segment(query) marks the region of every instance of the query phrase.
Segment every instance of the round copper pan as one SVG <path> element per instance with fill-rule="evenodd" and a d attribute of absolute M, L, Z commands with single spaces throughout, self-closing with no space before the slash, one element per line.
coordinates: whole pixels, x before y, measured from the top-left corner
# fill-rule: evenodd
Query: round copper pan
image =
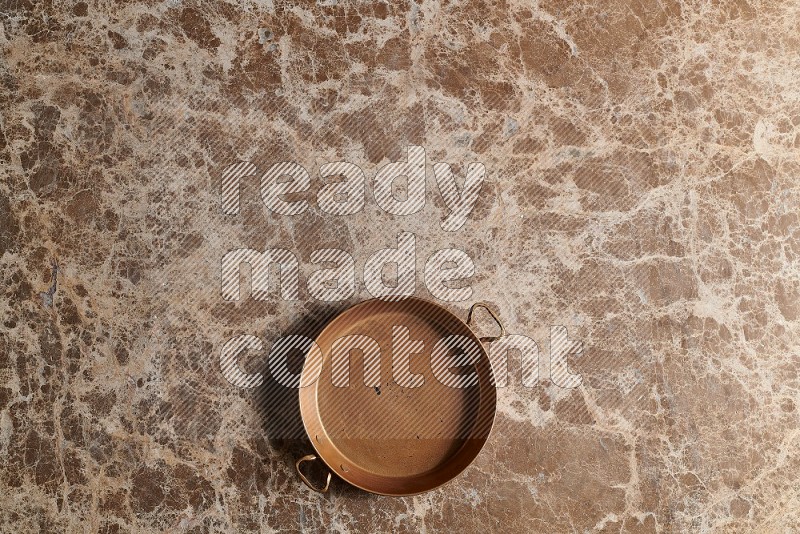
<path fill-rule="evenodd" d="M 493 424 L 496 408 L 496 392 L 489 357 L 481 342 L 497 338 L 478 338 L 466 323 L 438 304 L 417 297 L 391 301 L 373 299 L 353 306 L 334 318 L 319 335 L 316 342 L 321 352 L 308 356 L 302 372 L 299 400 L 303 424 L 317 455 L 309 455 L 297 461 L 298 472 L 305 483 L 317 491 L 327 491 L 328 484 L 323 488 L 315 488 L 300 471 L 301 463 L 320 457 L 331 472 L 352 485 L 373 493 L 396 496 L 416 494 L 433 489 L 453 479 L 473 461 L 487 440 Z M 471 385 L 455 387 L 442 380 L 441 367 L 436 365 L 439 375 L 433 372 L 431 354 L 436 342 L 453 335 L 470 339 L 470 358 L 453 371 L 453 376 L 466 376 Z M 341 351 L 332 359 L 332 346 L 336 340 L 355 335 L 367 336 L 376 342 L 380 350 L 379 364 L 375 363 L 375 344 L 349 350 L 349 370 Z M 408 368 L 393 360 L 394 352 L 401 354 L 409 347 L 413 348 Z M 408 371 L 424 378 L 423 384 L 408 388 Z M 393 328 L 407 329 L 410 341 L 403 340 Z"/>

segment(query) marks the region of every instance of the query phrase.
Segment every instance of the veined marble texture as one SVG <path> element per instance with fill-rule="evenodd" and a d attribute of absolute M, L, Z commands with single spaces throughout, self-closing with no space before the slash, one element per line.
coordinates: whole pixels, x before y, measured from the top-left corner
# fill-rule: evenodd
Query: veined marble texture
<path fill-rule="evenodd" d="M 791 1 L 607 1 L 317 2 L 169 2 L 13 1 L 2 3 L 0 78 L 0 532 L 243 532 L 248 531 L 433 532 L 797 532 L 800 525 L 800 3 Z M 395 244 L 400 230 L 415 233 L 418 265 L 440 248 L 462 248 L 475 262 L 471 301 L 445 304 L 462 317 L 473 299 L 489 302 L 513 332 L 530 336 L 547 355 L 550 325 L 563 325 L 584 350 L 567 361 L 583 382 L 568 390 L 543 377 L 535 388 L 502 388 L 494 431 L 477 460 L 457 479 L 433 492 L 406 498 L 377 497 L 335 480 L 327 496 L 309 492 L 294 473 L 294 460 L 311 450 L 291 421 L 293 395 L 265 405 L 253 390 L 238 389 L 225 380 L 218 365 L 221 347 L 232 335 L 260 335 L 265 344 L 369 297 L 360 274 L 370 253 Z M 301 280 L 308 280 L 312 250 L 340 247 L 356 262 L 357 290 L 347 302 L 326 304 L 311 299 L 303 282 L 297 302 L 272 298 L 228 303 L 220 296 L 220 260 L 227 250 L 284 247 L 300 258 Z M 271 213 L 261 202 L 257 178 L 242 179 L 240 214 L 221 212 L 221 173 L 235 161 L 251 161 L 261 170 L 280 160 L 297 162 L 310 172 L 309 209 L 295 217 Z M 425 147 L 428 170 L 425 210 L 410 217 L 393 216 L 377 207 L 370 184 L 379 167 L 404 158 L 410 145 Z M 462 228 L 448 233 L 439 224 L 447 212 L 430 167 L 447 161 L 461 177 L 471 161 L 485 164 L 487 175 L 478 202 Z M 353 161 L 368 177 L 363 211 L 335 217 L 318 209 L 321 164 Z M 415 294 L 431 298 L 419 273 Z"/>

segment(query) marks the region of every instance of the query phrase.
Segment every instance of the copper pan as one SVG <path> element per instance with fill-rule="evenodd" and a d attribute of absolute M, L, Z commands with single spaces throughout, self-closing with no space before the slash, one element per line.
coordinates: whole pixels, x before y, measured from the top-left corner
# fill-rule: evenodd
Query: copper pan
<path fill-rule="evenodd" d="M 498 338 L 479 338 L 469 326 L 475 307 L 484 307 L 500 325 L 502 337 L 504 328 L 490 308 L 480 302 L 471 306 L 466 323 L 438 304 L 417 297 L 391 301 L 375 299 L 357 304 L 338 315 L 321 332 L 306 359 L 302 373 L 299 400 L 303 424 L 316 453 L 302 457 L 295 463 L 302 481 L 315 491 L 327 492 L 332 472 L 350 484 L 372 493 L 396 496 L 417 494 L 431 490 L 453 479 L 474 460 L 488 439 L 496 411 L 495 381 L 489 357 L 482 343 Z M 329 471 L 324 487 L 316 487 L 301 471 L 301 463 L 321 459 Z M 434 350 L 438 342 L 458 336 L 462 347 Z M 444 370 L 443 360 L 451 364 Z M 404 361 L 401 355 L 411 353 Z"/>

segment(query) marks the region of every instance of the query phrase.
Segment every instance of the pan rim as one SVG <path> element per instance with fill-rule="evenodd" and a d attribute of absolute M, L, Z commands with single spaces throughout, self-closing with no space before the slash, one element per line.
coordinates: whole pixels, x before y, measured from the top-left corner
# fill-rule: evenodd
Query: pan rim
<path fill-rule="evenodd" d="M 485 360 L 486 378 L 489 382 L 485 387 L 493 393 L 488 398 L 480 400 L 479 405 L 492 405 L 479 410 L 486 410 L 486 421 L 480 424 L 486 428 L 481 437 L 466 437 L 458 449 L 452 453 L 451 458 L 455 458 L 463 448 L 473 444 L 475 454 L 468 454 L 463 466 L 458 466 L 442 480 L 424 487 L 418 491 L 389 491 L 357 481 L 334 468 L 326 456 L 331 455 L 330 448 L 334 449 L 343 459 L 348 457 L 337 447 L 336 441 L 326 436 L 327 452 L 322 450 L 320 445 L 315 442 L 314 434 L 319 441 L 319 435 L 315 432 L 310 419 L 315 415 L 314 425 L 318 423 L 324 432 L 324 425 L 319 421 L 318 394 L 318 381 L 300 388 L 298 394 L 301 417 L 306 434 L 318 458 L 327 467 L 329 471 L 350 485 L 370 493 L 387 496 L 408 496 L 421 494 L 438 488 L 450 482 L 462 474 L 468 467 L 472 465 L 488 441 L 493 430 L 497 415 L 496 376 L 487 350 L 474 330 L 465 321 L 437 302 L 416 296 L 392 298 L 371 298 L 357 303 L 343 310 L 331 318 L 315 338 L 315 343 L 328 333 L 329 327 L 346 314 L 354 312 L 360 308 L 378 303 L 384 304 L 417 302 L 444 314 L 448 321 L 455 321 L 478 346 L 481 360 Z M 301 377 L 305 378 L 306 373 L 310 372 L 311 362 L 307 359 L 302 368 Z M 395 477 L 400 480 L 410 480 L 415 477 L 411 475 L 407 477 Z M 485 386 L 481 386 L 481 397 Z M 424 476 L 424 472 L 416 476 Z M 448 459 L 441 465 L 446 465 Z"/>

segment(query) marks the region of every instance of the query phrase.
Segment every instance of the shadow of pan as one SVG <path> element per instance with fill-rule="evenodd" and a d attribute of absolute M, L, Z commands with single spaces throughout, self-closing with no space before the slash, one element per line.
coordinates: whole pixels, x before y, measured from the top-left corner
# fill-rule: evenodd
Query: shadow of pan
<path fill-rule="evenodd" d="M 312 454 L 314 450 L 304 428 L 300 414 L 298 388 L 285 386 L 275 379 L 269 369 L 269 358 L 264 361 L 261 371 L 265 383 L 251 391 L 249 399 L 260 419 L 264 431 L 271 447 L 294 471 L 294 464 L 297 459 L 308 454 Z M 328 322 L 350 305 L 346 303 L 310 303 L 299 315 L 284 335 L 297 335 L 315 339 Z M 300 349 L 292 349 L 287 354 L 287 365 L 289 372 L 299 378 L 306 356 Z M 308 462 L 304 468 L 311 480 L 324 482 L 327 471 L 321 462 Z M 297 482 L 300 492 L 303 485 L 298 476 Z M 268 343 L 270 350 L 278 339 Z"/>

